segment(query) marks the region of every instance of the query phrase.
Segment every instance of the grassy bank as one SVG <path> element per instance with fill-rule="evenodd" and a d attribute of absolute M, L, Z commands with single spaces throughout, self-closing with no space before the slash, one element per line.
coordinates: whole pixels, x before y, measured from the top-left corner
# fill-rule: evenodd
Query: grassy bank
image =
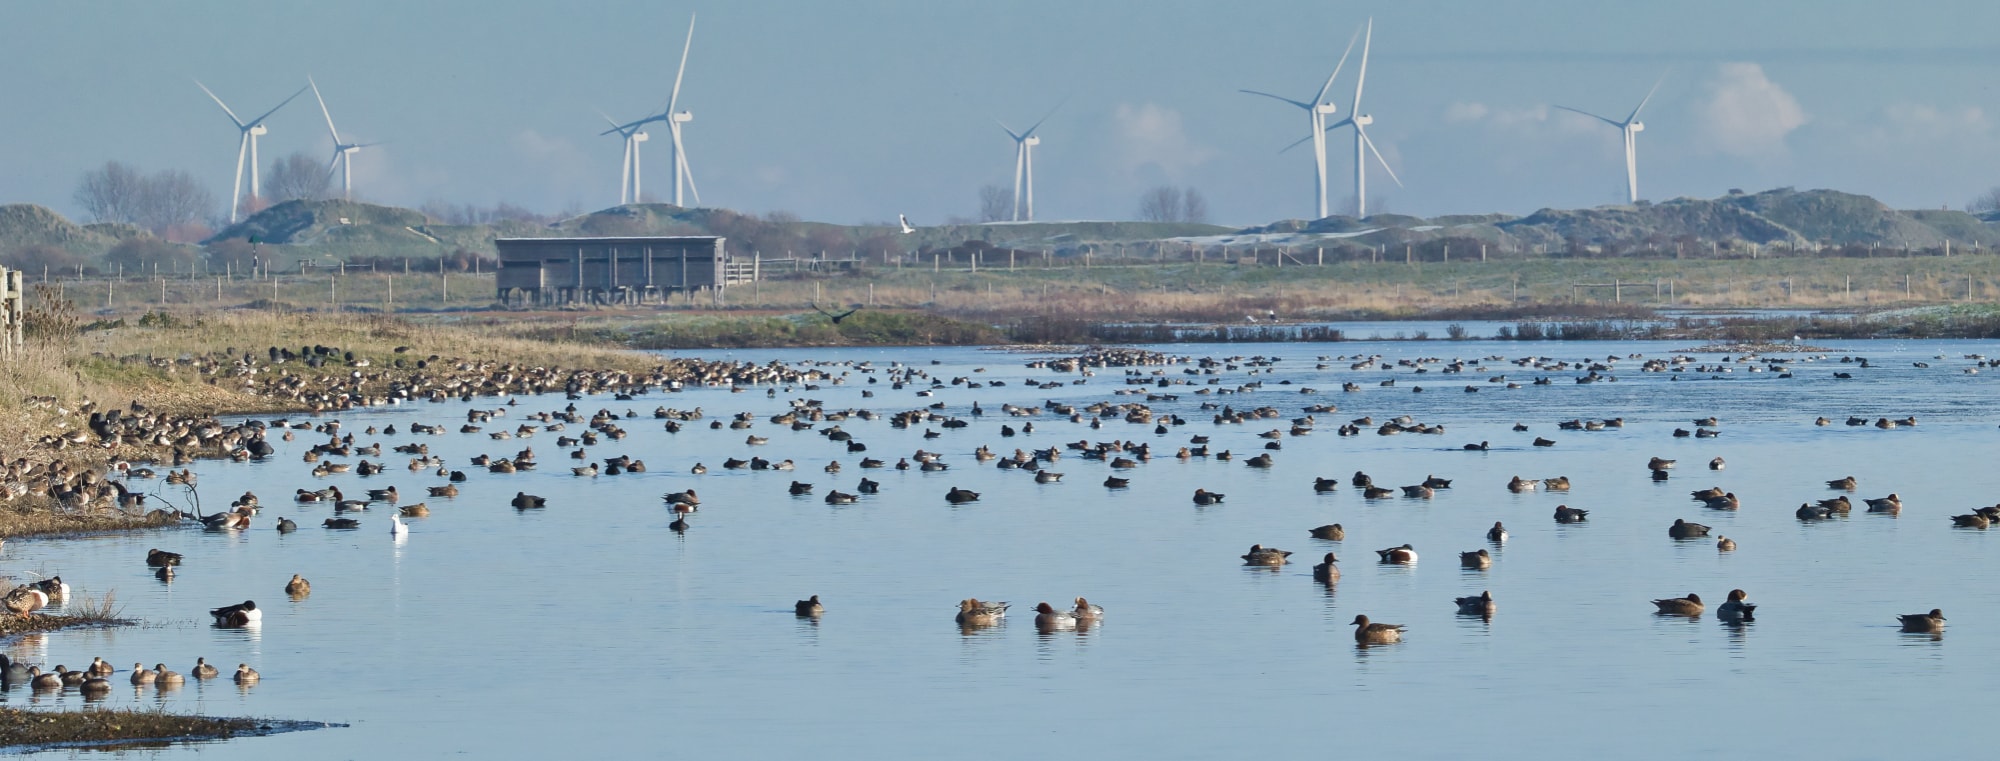
<path fill-rule="evenodd" d="M 0 707 L 0 750 L 25 751 L 67 748 L 88 748 L 108 750 L 160 747 L 173 742 L 227 739 L 240 736 L 257 736 L 317 727 L 325 725 L 240 718 L 224 718 L 175 714 L 141 709 L 103 709 L 61 712 L 17 709 Z"/>

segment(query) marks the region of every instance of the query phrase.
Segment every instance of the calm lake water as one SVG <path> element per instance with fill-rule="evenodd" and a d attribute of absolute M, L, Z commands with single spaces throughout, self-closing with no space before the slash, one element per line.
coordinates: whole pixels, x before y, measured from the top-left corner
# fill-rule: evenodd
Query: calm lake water
<path fill-rule="evenodd" d="M 1493 361 L 1461 374 L 1315 366 L 1317 355 L 1604 358 L 1689 348 L 1638 342 L 1541 344 L 1470 341 L 1153 347 L 1177 356 L 1279 355 L 1275 367 L 1164 374 L 1179 399 L 1151 405 L 1188 421 L 1164 434 L 1113 419 L 1097 430 L 1044 414 L 1031 434 L 1002 439 L 1001 403 L 1133 401 L 1117 368 L 1086 377 L 1023 366 L 1037 355 L 957 348 L 732 352 L 736 359 L 902 361 L 945 381 L 959 376 L 1006 385 L 888 388 L 851 369 L 847 384 L 733 394 L 721 388 L 575 401 L 580 412 L 633 410 L 628 438 L 591 447 L 589 457 L 637 456 L 649 472 L 578 479 L 554 432 L 507 441 L 457 432 L 469 409 L 497 409 L 505 400 L 397 407 L 335 415 L 360 443 L 421 443 L 471 477 L 456 500 L 415 497 L 443 480 L 390 453 L 385 475 L 312 477 L 300 453 L 325 437 L 304 430 L 264 464 L 202 463 L 199 492 L 208 511 L 251 489 L 266 506 L 249 532 L 178 530 L 74 540 L 8 542 L 0 570 L 61 575 L 84 595 L 113 591 L 136 627 L 51 634 L 8 644 L 14 658 L 80 668 L 99 655 L 120 667 L 108 705 L 350 723 L 347 727 L 146 752 L 215 759 L 436 757 L 533 758 L 700 756 L 1221 758 L 1254 747 L 1270 755 L 1548 756 L 1901 758 L 1913 747 L 1949 758 L 1983 755 L 1983 704 L 2000 638 L 2000 531 L 1954 530 L 1948 517 L 1996 501 L 2000 371 L 1965 373 L 1996 342 L 1848 342 L 1785 379 L 1769 372 L 1651 374 L 1622 359 L 1605 383 Z M 947 472 L 867 470 L 837 442 L 767 422 L 796 397 L 887 413 L 938 404 L 963 417 L 976 400 L 988 413 L 961 430 L 849 419 L 839 425 L 889 463 L 923 449 L 943 453 Z M 1001 453 L 1114 438 L 1152 442 L 1156 458 L 1130 471 L 1131 489 L 1106 490 L 1107 464 L 1065 453 L 1057 485 L 974 461 L 982 443 Z M 292 491 L 330 483 L 352 496 L 390 484 L 434 511 L 395 543 L 380 505 L 353 532 L 319 529 L 331 507 L 290 503 Z M 263 683 L 244 691 L 224 679 L 165 694 L 124 685 L 134 660 L 189 671 L 196 657 L 259 668 Z M 1834 496 L 1825 480 L 1857 476 L 1855 499 L 1900 493 L 1906 510 L 1807 524 L 1792 517 L 1799 503 Z M 1037 633 L 1032 606 L 1081 596 L 1107 608 L 1106 622 L 1086 632 Z M 1315 402 L 1337 404 L 1309 436 L 1285 437 L 1270 470 L 1246 467 L 1270 431 Z M 1336 436 L 1340 423 L 1366 415 L 1446 425 L 1445 435 Z M 1389 487 L 1453 478 L 1433 499 L 1364 500 L 1345 480 L 1359 469 Z M 1005 625 L 965 634 L 952 621 L 964 597 L 1013 602 Z M 1358 650 L 1349 623 L 1356 614 L 1408 626 L 1404 643 Z M 205 610 L 250 598 L 269 612 L 256 630 L 212 629 Z M 1675 517 L 1711 525 L 1741 544 L 1734 553 L 1666 536 Z M 703 502 L 684 537 L 672 534 L 661 494 L 695 487 Z M 507 456 L 533 446 L 540 469 L 498 476 L 468 465 L 473 455 Z M 1894 617 L 1939 607 L 1950 620 L 1943 637 L 1899 634 Z M 1761 605 L 1755 623 L 1730 627 L 1712 613 L 1733 587 Z M 1281 409 L 1281 418 L 1218 426 L 1202 402 Z M 1692 592 L 1710 602 L 1709 616 L 1657 617 L 1649 600 Z M 485 430 L 511 429 L 566 400 L 524 397 Z M 1238 557 L 1254 542 L 1298 553 L 1278 571 L 1243 567 Z M 153 546 L 186 554 L 178 580 L 163 585 L 142 562 Z M 1689 491 L 1718 485 L 1741 496 L 1741 511 L 1717 512 L 1690 501 Z M 1570 494 L 1507 492 L 1511 476 L 1573 478 Z M 1488 590 L 1499 603 L 1490 621 L 1456 615 L 1452 598 Z M 19 687 L 0 694 L 6 705 L 78 708 L 76 691 L 39 698 Z M 703 408 L 709 419 L 667 434 L 654 407 Z M 797 472 L 722 470 L 725 457 L 796 460 Z M 824 505 L 826 490 L 852 491 L 865 474 L 883 485 L 855 506 Z M 1373 550 L 1409 543 L 1423 555 L 1415 566 L 1378 565 Z M 1919 427 L 1889 430 L 1841 425 L 1846 416 L 1919 418 Z M 1338 585 L 1315 584 L 1310 566 L 1330 550 L 1342 559 Z M 1173 458 L 1195 434 L 1237 460 Z M 1623 429 L 1559 432 L 1557 421 L 1615 417 Z M 792 602 L 817 593 L 829 610 L 819 621 L 794 618 Z M 1721 418 L 1719 438 L 1673 438 L 1710 414 Z M 281 591 L 293 572 L 313 581 L 313 595 L 293 603 Z M 1457 552 L 1491 548 L 1490 570 L 1461 570 Z M 751 431 L 706 427 L 739 411 L 759 415 Z M 1557 503 L 1591 510 L 1586 524 L 1555 525 Z M 1679 459 L 1670 481 L 1649 479 L 1651 456 Z M 548 497 L 547 510 L 510 509 L 517 490 Z M 1311 540 L 1308 528 L 1338 521 L 1346 542 Z M 953 485 L 982 493 L 976 504 L 946 505 Z M 1222 505 L 1194 507 L 1196 487 L 1227 494 Z M 1503 548 L 1483 540 L 1496 519 L 1513 533 Z M 409 435 L 412 421 L 446 425 L 445 436 Z M 1315 475 L 1342 479 L 1337 493 L 1314 494 Z M 811 496 L 787 495 L 792 479 L 815 484 Z M 302 525 L 289 536 L 271 528 L 281 515 Z M 1874 370 L 1837 362 L 1843 354 L 1871 358 Z"/>

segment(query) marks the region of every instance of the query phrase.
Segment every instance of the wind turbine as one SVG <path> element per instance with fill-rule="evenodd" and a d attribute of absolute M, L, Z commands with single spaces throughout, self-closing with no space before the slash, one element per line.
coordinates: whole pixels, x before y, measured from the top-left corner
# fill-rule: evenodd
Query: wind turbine
<path fill-rule="evenodd" d="M 669 102 L 663 112 L 623 125 L 619 125 L 599 134 L 607 135 L 615 132 L 628 135 L 628 153 L 631 157 L 632 184 L 634 188 L 633 199 L 637 200 L 638 172 L 638 143 L 646 138 L 630 136 L 645 134 L 626 130 L 635 130 L 651 122 L 667 122 L 671 133 L 674 180 L 673 205 L 683 206 L 683 185 L 693 196 L 696 203 L 700 203 L 699 194 L 690 172 L 682 139 L 682 125 L 693 120 L 691 110 L 676 111 L 687 60 L 691 47 L 695 16 L 691 14 L 687 37 Z"/>
<path fill-rule="evenodd" d="M 1351 39 L 1348 48 L 1343 53 L 1333 72 L 1311 103 L 1294 100 L 1266 92 L 1244 89 L 1239 92 L 1272 98 L 1300 108 L 1308 113 L 1310 124 L 1308 137 L 1280 151 L 1285 151 L 1308 139 L 1313 143 L 1314 151 L 1315 183 L 1317 218 L 1328 217 L 1326 154 L 1325 134 L 1327 130 L 1326 117 L 1338 111 L 1335 104 L 1323 100 L 1351 51 L 1355 39 Z"/>
<path fill-rule="evenodd" d="M 1624 121 L 1618 121 L 1578 109 L 1559 105 L 1554 107 L 1594 118 L 1620 129 L 1623 139 L 1626 170 L 1628 185 L 1628 203 L 1636 203 L 1639 199 L 1637 187 L 1636 168 L 1636 134 L 1644 130 L 1644 124 L 1636 120 L 1639 114 L 1664 80 L 1664 74 Z"/>
<path fill-rule="evenodd" d="M 230 223 L 237 221 L 240 208 L 244 162 L 247 152 L 251 173 L 251 196 L 258 196 L 260 190 L 257 151 L 257 138 L 268 133 L 264 120 L 295 98 L 304 93 L 307 88 L 302 88 L 268 111 L 247 122 L 238 118 L 228 106 L 206 86 L 195 79 L 196 84 L 221 108 L 240 132 L 239 152 L 237 162 L 230 209 Z"/>
<path fill-rule="evenodd" d="M 362 148 L 380 144 L 378 143 L 342 143 L 322 97 L 313 79 L 309 75 L 309 87 L 313 92 L 325 119 L 334 144 L 332 158 L 327 169 L 329 179 L 337 163 L 342 168 L 343 200 L 351 200 L 351 156 Z"/>
<path fill-rule="evenodd" d="M 640 149 L 639 144 L 649 140 L 649 134 L 641 129 L 642 122 L 636 122 L 629 125 L 621 125 L 607 115 L 600 114 L 613 126 L 610 131 L 618 133 L 624 141 L 624 151 L 621 167 L 620 205 L 637 202 L 641 196 Z"/>
<path fill-rule="evenodd" d="M 1363 50 L 1351 114 L 1349 117 L 1329 126 L 1328 129 L 1335 129 L 1345 126 L 1353 126 L 1355 133 L 1355 151 L 1356 219 L 1366 218 L 1366 158 L 1371 152 L 1398 187 L 1403 185 L 1364 131 L 1365 127 L 1373 123 L 1372 115 L 1362 114 L 1360 108 L 1367 68 L 1369 48 L 1372 41 L 1372 18 L 1367 21 L 1363 39 Z"/>
<path fill-rule="evenodd" d="M 1013 221 L 1023 221 L 1023 199 L 1025 198 L 1025 220 L 1033 221 L 1033 183 L 1032 148 L 1041 144 L 1041 138 L 1033 133 L 1063 104 L 1059 102 L 1049 113 L 1021 133 L 1016 133 L 1002 122 L 998 124 L 1017 143 L 1016 162 L 1014 177 L 1014 198 Z"/>

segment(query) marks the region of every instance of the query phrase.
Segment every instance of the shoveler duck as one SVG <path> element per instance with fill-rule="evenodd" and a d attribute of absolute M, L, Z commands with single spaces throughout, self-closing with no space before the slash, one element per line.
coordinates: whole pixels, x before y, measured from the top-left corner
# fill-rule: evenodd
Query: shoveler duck
<path fill-rule="evenodd" d="M 1399 624 L 1377 623 L 1371 622 L 1366 615 L 1357 615 L 1352 623 L 1356 627 L 1355 636 L 1357 643 L 1361 645 L 1386 644 L 1399 642 L 1405 627 Z"/>
<path fill-rule="evenodd" d="M 198 657 L 197 664 L 192 670 L 192 674 L 198 679 L 205 680 L 219 676 L 219 669 L 211 664 L 206 663 L 205 657 Z"/>
<path fill-rule="evenodd" d="M 1669 537 L 1676 539 L 1698 538 L 1707 536 L 1711 528 L 1705 525 L 1687 522 L 1683 519 L 1677 518 L 1669 528 Z"/>
<path fill-rule="evenodd" d="M 175 566 L 182 564 L 183 557 L 180 553 L 168 552 L 157 549 L 150 549 L 146 559 L 147 565 L 152 567 Z"/>
<path fill-rule="evenodd" d="M 1308 530 L 1311 538 L 1334 541 L 1342 541 L 1345 537 L 1344 528 L 1339 524 L 1327 524 Z"/>
<path fill-rule="evenodd" d="M 1467 568 L 1484 569 L 1490 567 L 1492 562 L 1490 552 L 1484 548 L 1474 551 L 1460 552 L 1461 566 Z"/>
<path fill-rule="evenodd" d="M 246 601 L 240 604 L 213 609 L 209 612 L 215 620 L 215 625 L 225 627 L 240 627 L 261 621 L 262 612 L 253 601 Z"/>
<path fill-rule="evenodd" d="M 1377 551 L 1382 563 L 1403 564 L 1417 563 L 1418 556 L 1410 543 Z"/>
<path fill-rule="evenodd" d="M 822 615 L 825 609 L 818 596 L 814 595 L 805 600 L 795 601 L 795 615 L 802 617 L 816 617 Z"/>
<path fill-rule="evenodd" d="M 1656 605 L 1658 614 L 1666 615 L 1699 616 L 1706 608 L 1697 594 L 1691 593 L 1683 598 L 1672 598 L 1658 599 L 1651 601 Z"/>
<path fill-rule="evenodd" d="M 260 674 L 246 664 L 240 664 L 232 679 L 239 685 L 245 685 L 257 683 L 260 678 Z"/>
<path fill-rule="evenodd" d="M 70 595 L 71 587 L 58 575 L 34 583 L 30 585 L 46 594 L 52 603 L 66 600 Z"/>
<path fill-rule="evenodd" d="M 1313 567 L 1314 580 L 1321 582 L 1329 582 L 1337 580 L 1341 574 L 1337 566 L 1337 559 L 1334 553 L 1329 552 L 1324 555 L 1322 562 Z"/>
<path fill-rule="evenodd" d="M 1502 522 L 1496 521 L 1492 528 L 1487 532 L 1486 536 L 1489 541 L 1496 543 L 1503 543 L 1510 537 Z"/>
<path fill-rule="evenodd" d="M 1193 500 L 1194 504 L 1203 506 L 1220 503 L 1224 500 L 1224 495 L 1219 493 L 1210 492 L 1202 488 L 1197 488 L 1193 496 Z"/>
<path fill-rule="evenodd" d="M 1942 631 L 1946 619 L 1942 614 L 1941 609 L 1934 609 L 1926 614 L 1905 614 L 1898 617 L 1903 632 L 1924 632 L 1929 633 Z"/>
<path fill-rule="evenodd" d="M 1554 520 L 1559 523 L 1571 523 L 1586 522 L 1588 510 L 1573 508 L 1566 505 L 1558 505 L 1554 512 Z"/>
<path fill-rule="evenodd" d="M 287 595 L 295 597 L 301 597 L 309 595 L 311 591 L 311 587 L 310 582 L 298 574 L 294 574 L 290 581 L 285 585 L 285 591 Z"/>
<path fill-rule="evenodd" d="M 1755 604 L 1744 602 L 1747 595 L 1745 591 L 1740 589 L 1734 589 L 1729 592 L 1727 601 L 1718 607 L 1718 616 L 1727 621 L 1751 621 L 1754 616 Z"/>
<path fill-rule="evenodd" d="M 1254 544 L 1247 553 L 1241 556 L 1246 565 L 1257 566 L 1276 566 L 1288 563 L 1287 557 L 1293 552 L 1270 548 L 1265 548 L 1260 544 Z"/>
<path fill-rule="evenodd" d="M 1496 611 L 1496 605 L 1489 591 L 1483 591 L 1480 595 L 1455 598 L 1455 603 L 1460 614 L 1477 615 L 1489 615 Z"/>

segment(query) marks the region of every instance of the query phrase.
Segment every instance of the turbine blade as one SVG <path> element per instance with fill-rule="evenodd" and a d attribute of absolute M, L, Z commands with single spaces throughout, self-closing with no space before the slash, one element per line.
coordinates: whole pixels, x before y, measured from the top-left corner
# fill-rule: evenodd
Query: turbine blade
<path fill-rule="evenodd" d="M 692 176 L 691 167 L 686 157 L 686 153 L 681 138 L 681 131 L 677 126 L 671 131 L 676 153 L 676 159 L 680 166 L 675 170 L 681 172 L 681 178 L 685 180 L 696 203 L 700 203 L 699 193 Z"/>
<path fill-rule="evenodd" d="M 323 182 L 330 183 L 333 177 L 336 168 L 339 164 L 343 152 L 336 146 L 328 165 L 326 174 Z"/>
<path fill-rule="evenodd" d="M 248 128 L 247 125 L 238 118 L 229 107 L 221 101 L 221 99 L 197 80 L 194 80 L 198 87 L 200 87 L 218 106 L 222 108 L 236 126 L 240 129 Z"/>
<path fill-rule="evenodd" d="M 1065 104 L 1070 97 L 1066 95 L 1062 100 L 1039 120 L 1021 134 L 1023 139 L 1034 134 L 1035 130 Z"/>
<path fill-rule="evenodd" d="M 605 119 L 607 123 L 611 125 L 611 129 L 598 134 L 602 135 L 608 135 L 615 132 L 619 133 L 623 133 L 623 127 L 609 116 L 601 111 L 599 111 L 600 115 Z"/>
<path fill-rule="evenodd" d="M 1666 75 L 1664 72 L 1652 88 L 1641 102 L 1631 113 L 1626 122 L 1628 124 L 1636 120 L 1639 113 L 1646 105 L 1657 91 L 1658 88 L 1664 81 Z"/>
<path fill-rule="evenodd" d="M 1357 132 L 1360 136 L 1364 144 L 1377 160 L 1384 170 L 1399 187 L 1404 187 L 1400 180 L 1389 166 L 1370 138 L 1366 135 L 1365 130 L 1357 126 Z"/>
<path fill-rule="evenodd" d="M 1025 134 L 1017 134 L 1003 123 L 996 120 L 996 123 L 1013 139 L 1018 143 L 1024 141 L 1028 135 Z"/>
<path fill-rule="evenodd" d="M 1239 92 L 1267 97 L 1281 101 L 1309 111 L 1313 108 L 1313 105 L 1266 92 L 1244 89 L 1240 89 Z"/>
<path fill-rule="evenodd" d="M 310 88 L 302 88 L 271 109 L 250 122 L 246 126 L 259 124 L 266 118 L 274 113 L 299 96 L 305 93 Z"/>
<path fill-rule="evenodd" d="M 669 114 L 673 113 L 677 107 L 679 93 L 681 89 L 686 64 L 691 46 L 695 20 L 695 15 L 691 13 L 687 36 L 669 103 L 664 113 Z"/>
<path fill-rule="evenodd" d="M 1350 54 L 1355 43 L 1360 39 L 1360 29 L 1350 39 L 1350 43 L 1344 51 L 1335 68 L 1315 99 L 1314 103 L 1324 102 L 1327 92 L 1339 74 Z"/>
<path fill-rule="evenodd" d="M 328 128 L 336 147 L 336 153 L 339 150 L 340 140 L 331 118 L 328 110 L 321 95 L 316 86 L 316 82 L 309 76 L 309 86 L 312 90 L 325 118 Z"/>
<path fill-rule="evenodd" d="M 1625 125 L 1619 122 L 1599 115 L 1574 108 L 1560 105 L 1554 105 L 1553 107 L 1558 109 L 1580 114 L 1602 121 L 1612 126 L 1621 128 Z"/>
<path fill-rule="evenodd" d="M 1282 154 L 1291 150 L 1312 140 L 1312 135 L 1307 135 L 1309 136 L 1300 139 L 1280 149 L 1278 153 Z"/>
<path fill-rule="evenodd" d="M 1350 117 L 1344 118 L 1326 127 L 1326 131 L 1330 132 L 1339 128 L 1354 124 L 1353 119 Z"/>
<path fill-rule="evenodd" d="M 1372 16 L 1367 22 L 1364 33 L 1363 48 L 1355 93 L 1351 108 L 1353 113 L 1361 113 L 1361 103 L 1367 68 L 1369 51 L 1372 40 Z"/>

